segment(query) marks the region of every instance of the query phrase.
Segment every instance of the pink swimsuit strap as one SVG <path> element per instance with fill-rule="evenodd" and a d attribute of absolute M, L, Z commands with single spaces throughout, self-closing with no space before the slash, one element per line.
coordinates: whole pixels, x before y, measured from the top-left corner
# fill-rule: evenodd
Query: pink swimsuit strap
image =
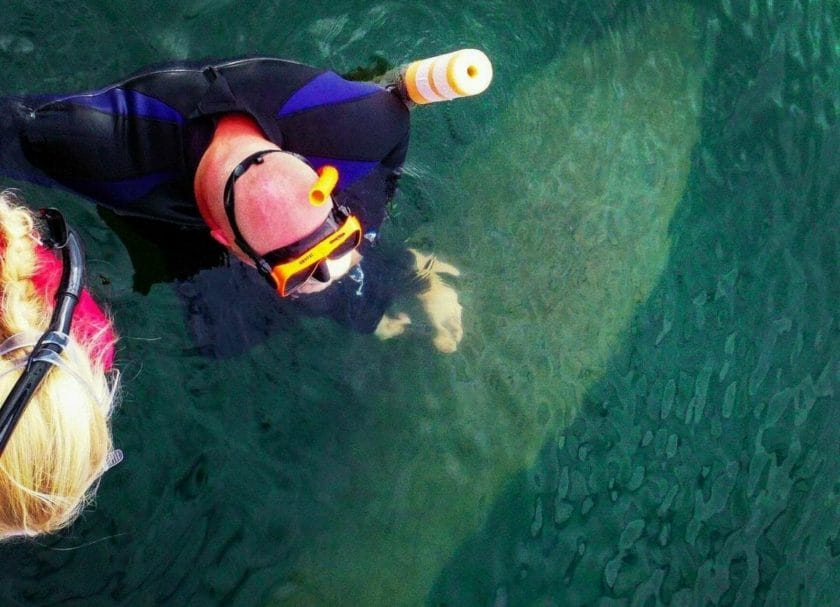
<path fill-rule="evenodd" d="M 110 322 L 106 315 L 87 290 L 84 290 L 74 311 L 71 332 L 75 339 L 83 343 L 91 343 L 92 355 L 101 359 L 107 371 L 112 367 L 115 353 L 116 335 Z M 53 303 L 56 291 L 59 285 L 62 271 L 62 262 L 53 252 L 39 245 L 36 249 L 39 266 L 39 270 L 33 278 L 33 283 L 44 300 Z"/>

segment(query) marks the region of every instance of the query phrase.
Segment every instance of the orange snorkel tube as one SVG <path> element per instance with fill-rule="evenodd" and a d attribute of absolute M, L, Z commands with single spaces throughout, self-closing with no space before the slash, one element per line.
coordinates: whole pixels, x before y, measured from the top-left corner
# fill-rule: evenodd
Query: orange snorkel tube
<path fill-rule="evenodd" d="M 333 166 L 329 165 L 325 165 L 317 170 L 318 178 L 316 182 L 310 190 L 308 197 L 309 202 L 314 206 L 322 206 L 331 195 L 338 182 L 339 176 L 338 170 Z"/>

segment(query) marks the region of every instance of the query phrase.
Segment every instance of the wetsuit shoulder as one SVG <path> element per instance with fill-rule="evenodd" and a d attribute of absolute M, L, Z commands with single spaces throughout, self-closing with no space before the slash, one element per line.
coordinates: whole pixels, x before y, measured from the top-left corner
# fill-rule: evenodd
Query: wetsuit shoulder
<path fill-rule="evenodd" d="M 224 79 L 240 110 L 254 117 L 268 137 L 279 146 L 309 157 L 315 166 L 329 162 L 344 161 L 338 168 L 343 178 L 339 188 L 361 176 L 386 159 L 392 167 L 401 166 L 403 158 L 393 158 L 392 152 L 407 139 L 409 128 L 409 113 L 407 107 L 396 95 L 375 83 L 350 81 L 332 72 L 292 61 L 263 57 L 251 57 L 218 64 L 215 69 Z"/>

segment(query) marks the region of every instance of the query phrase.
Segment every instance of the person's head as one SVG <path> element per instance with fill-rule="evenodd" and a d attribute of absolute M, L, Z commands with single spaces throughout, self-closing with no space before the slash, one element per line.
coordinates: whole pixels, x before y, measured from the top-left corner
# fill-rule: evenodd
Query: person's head
<path fill-rule="evenodd" d="M 107 468 L 112 452 L 110 418 L 115 390 L 109 386 L 108 372 L 113 356 L 114 329 L 85 292 L 74 313 L 68 342 L 57 364 L 51 364 L 44 378 L 32 394 L 0 457 L 0 539 L 53 532 L 70 523 L 93 496 L 98 479 Z M 0 200 L 0 402 L 8 406 L 7 397 L 24 370 L 34 344 L 51 324 L 58 279 L 54 271 L 61 273 L 61 261 L 40 245 L 33 215 L 8 192 L 1 192 Z"/>
<path fill-rule="evenodd" d="M 201 159 L 195 178 L 195 193 L 198 207 L 214 238 L 246 263 L 257 265 L 262 257 L 267 256 L 271 267 L 293 260 L 338 230 L 346 219 L 336 214 L 332 198 L 328 195 L 322 204 L 311 204 L 310 193 L 320 177 L 315 170 L 300 156 L 282 150 L 265 138 L 255 123 L 241 116 L 230 116 L 220 122 L 212 143 Z M 353 264 L 352 253 L 333 256 L 318 267 L 316 274 L 296 291 L 311 292 L 319 290 L 347 272 Z M 338 252 L 352 248 L 348 244 Z"/>

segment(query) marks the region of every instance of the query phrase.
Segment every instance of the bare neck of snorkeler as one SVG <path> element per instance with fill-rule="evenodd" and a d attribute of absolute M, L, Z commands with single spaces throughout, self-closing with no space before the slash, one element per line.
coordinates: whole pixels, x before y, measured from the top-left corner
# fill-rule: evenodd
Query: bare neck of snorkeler
<path fill-rule="evenodd" d="M 194 180 L 194 191 L 199 212 L 209 228 L 212 237 L 248 264 L 253 265 L 252 260 L 235 246 L 227 221 L 224 206 L 224 194 L 225 185 L 235 167 L 246 157 L 257 152 L 281 149 L 266 138 L 263 132 L 254 120 L 242 114 L 232 114 L 224 117 L 218 123 L 213 139 L 201 159 Z M 332 279 L 328 282 L 309 281 L 299 292 L 312 293 L 322 290 L 362 260 L 357 251 L 353 251 L 346 259 L 328 260 L 327 264 Z M 270 246 L 262 247 L 268 250 L 286 243 L 275 243 Z M 311 171 L 313 179 L 315 174 L 309 166 L 301 170 Z M 329 206 L 324 204 L 324 213 Z"/>

